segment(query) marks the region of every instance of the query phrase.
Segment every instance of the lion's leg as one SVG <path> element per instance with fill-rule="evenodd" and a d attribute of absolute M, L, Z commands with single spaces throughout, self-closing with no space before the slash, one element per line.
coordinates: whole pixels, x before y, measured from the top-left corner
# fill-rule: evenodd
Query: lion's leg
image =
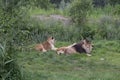
<path fill-rule="evenodd" d="M 48 50 L 44 49 L 43 45 L 41 45 L 42 51 L 42 52 L 46 52 Z"/>
<path fill-rule="evenodd" d="M 51 51 L 52 50 L 56 51 L 57 49 L 52 43 L 51 47 Z"/>
<path fill-rule="evenodd" d="M 88 53 L 85 55 L 90 56 L 92 55 Z"/>

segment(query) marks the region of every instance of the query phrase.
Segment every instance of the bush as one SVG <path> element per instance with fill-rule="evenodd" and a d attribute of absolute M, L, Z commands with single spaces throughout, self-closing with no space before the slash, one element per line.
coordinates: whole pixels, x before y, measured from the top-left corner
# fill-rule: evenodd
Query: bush
<path fill-rule="evenodd" d="M 78 24 L 82 24 L 80 23 L 84 24 L 86 21 L 87 12 L 91 9 L 92 5 L 91 7 L 91 1 L 89 0 L 74 0 L 71 5 L 71 7 L 69 11 L 70 14 L 69 15 L 71 16 L 72 20 Z"/>
<path fill-rule="evenodd" d="M 93 3 L 94 7 L 104 7 L 107 3 L 108 5 L 108 0 L 93 0 Z"/>
<path fill-rule="evenodd" d="M 120 0 L 108 0 L 108 2 L 112 5 L 120 4 Z"/>
<path fill-rule="evenodd" d="M 17 51 L 16 48 L 18 48 L 17 44 L 18 45 L 22 43 L 19 42 L 18 44 L 17 41 L 21 41 L 23 40 L 25 36 L 23 38 L 22 36 L 26 32 L 25 29 L 29 27 L 25 27 L 25 26 L 29 25 L 25 23 L 27 23 L 26 15 L 27 15 L 24 10 L 25 10 L 27 9 L 23 6 L 21 6 L 22 4 L 21 5 L 22 0 L 17 1 L 15 0 L 9 0 L 11 1 L 5 0 L 1 0 L 0 7 L 0 79 L 5 80 L 22 80 L 21 72 L 17 62 L 16 61 L 16 57 L 15 59 Z"/>
<path fill-rule="evenodd" d="M 96 20 L 92 21 L 91 19 L 92 23 L 93 24 L 87 24 L 91 26 L 91 29 L 96 33 L 93 35 L 94 39 L 105 39 L 112 40 L 116 40 L 120 39 L 119 35 L 120 37 L 120 31 L 119 33 L 120 28 L 119 24 L 120 25 L 119 17 L 118 19 L 114 18 L 114 16 L 112 16 L 102 15 L 102 16 L 95 21 Z"/>
<path fill-rule="evenodd" d="M 116 15 L 120 15 L 120 5 L 115 5 L 114 7 L 113 14 Z"/>
<path fill-rule="evenodd" d="M 34 6 L 38 7 L 42 9 L 46 9 L 46 10 L 51 8 L 53 6 L 50 2 L 49 0 L 31 0 L 31 5 L 33 2 L 33 6 Z"/>

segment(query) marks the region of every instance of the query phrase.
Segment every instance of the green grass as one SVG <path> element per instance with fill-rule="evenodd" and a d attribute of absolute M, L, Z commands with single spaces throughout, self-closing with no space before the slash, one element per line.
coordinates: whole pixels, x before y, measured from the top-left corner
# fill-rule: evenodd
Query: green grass
<path fill-rule="evenodd" d="M 25 78 L 25 80 L 120 80 L 120 60 L 119 55 L 120 57 L 120 51 L 119 49 L 120 45 L 120 41 L 108 41 L 102 40 L 104 41 L 95 41 L 93 42 L 95 46 L 92 52 L 92 56 L 90 57 L 89 57 L 84 54 L 63 55 L 57 55 L 56 52 L 52 51 L 49 51 L 45 53 L 38 52 L 34 50 L 19 52 L 18 55 L 18 61 L 17 61 L 21 67 L 22 73 Z M 70 44 L 70 42 L 57 42 L 56 46 L 59 47 L 61 46 Z"/>

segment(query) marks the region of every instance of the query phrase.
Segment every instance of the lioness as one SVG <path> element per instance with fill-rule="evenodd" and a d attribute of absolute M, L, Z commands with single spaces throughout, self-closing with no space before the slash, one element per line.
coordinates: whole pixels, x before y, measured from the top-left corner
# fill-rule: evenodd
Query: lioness
<path fill-rule="evenodd" d="M 39 51 L 46 52 L 48 50 L 56 50 L 58 48 L 55 48 L 54 43 L 55 43 L 55 39 L 52 37 L 50 37 L 47 39 L 48 40 L 40 44 L 37 44 L 35 47 L 36 50 Z"/>
<path fill-rule="evenodd" d="M 65 53 L 66 54 L 80 53 L 87 53 L 88 56 L 92 56 L 90 54 L 92 50 L 93 47 L 92 46 L 91 42 L 86 39 L 85 40 L 81 40 L 80 43 L 75 43 L 69 46 L 65 47 L 61 47 L 57 49 L 57 54 Z"/>

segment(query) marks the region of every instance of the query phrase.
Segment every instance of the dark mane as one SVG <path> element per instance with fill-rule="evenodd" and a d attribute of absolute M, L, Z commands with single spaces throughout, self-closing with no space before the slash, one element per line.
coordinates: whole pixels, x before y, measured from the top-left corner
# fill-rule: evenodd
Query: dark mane
<path fill-rule="evenodd" d="M 77 52 L 82 53 L 86 53 L 85 49 L 83 47 L 82 49 L 82 44 L 84 43 L 81 42 L 79 43 L 78 43 L 73 46 L 72 46 Z"/>

